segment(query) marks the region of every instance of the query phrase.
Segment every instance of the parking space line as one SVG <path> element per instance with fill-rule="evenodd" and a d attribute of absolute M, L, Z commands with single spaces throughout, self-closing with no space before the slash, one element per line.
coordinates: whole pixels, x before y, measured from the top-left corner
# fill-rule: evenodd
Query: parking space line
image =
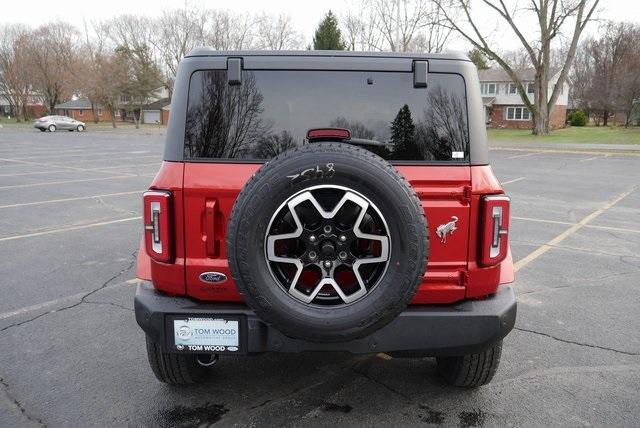
<path fill-rule="evenodd" d="M 0 174 L 0 177 L 7 177 L 24 176 L 37 175 L 48 174 L 65 173 L 69 173 L 70 171 L 66 169 L 65 170 L 53 171 L 39 171 L 22 173 L 8 174 Z"/>
<path fill-rule="evenodd" d="M 49 163 L 29 161 L 22 160 L 10 158 L 0 158 L 0 161 L 4 161 L 28 165 L 45 166 L 56 168 L 64 168 L 77 171 L 85 171 L 89 170 L 101 172 L 98 170 L 105 167 L 92 167 L 96 169 L 84 168 L 58 164 L 54 163 Z M 134 158 L 130 156 L 121 158 L 115 157 L 106 158 L 106 160 L 139 160 L 152 157 L 159 159 L 162 157 L 159 155 L 148 155 Z M 95 161 L 96 159 L 86 160 L 89 161 Z M 97 159 L 98 160 L 104 160 L 102 159 Z"/>
<path fill-rule="evenodd" d="M 505 159 L 513 159 L 527 157 L 543 153 L 543 152 L 536 151 L 536 152 L 529 153 L 517 155 L 510 156 Z"/>
<path fill-rule="evenodd" d="M 110 151 L 93 153 L 85 151 L 81 153 L 72 153 L 50 154 L 46 154 L 30 156 L 11 158 L 18 160 L 24 160 L 35 159 L 43 157 L 52 158 L 66 158 L 82 156 L 97 156 L 125 154 L 132 154 L 132 152 Z M 133 153 L 134 154 L 149 153 L 149 151 L 138 151 Z"/>
<path fill-rule="evenodd" d="M 514 271 L 518 271 L 541 256 L 568 237 L 583 227 L 630 194 L 638 187 L 636 185 L 630 189 L 620 194 L 606 203 L 595 211 L 585 217 L 579 222 L 575 224 L 546 243 L 542 245 L 514 264 Z"/>
<path fill-rule="evenodd" d="M 8 189 L 33 187 L 74 183 L 86 182 L 99 181 L 112 180 L 142 177 L 154 177 L 156 174 L 142 174 L 138 175 L 130 174 L 125 175 L 118 175 L 114 176 L 84 179 L 71 180 L 55 181 L 35 183 L 24 184 L 5 186 L 0 186 L 0 190 L 4 190 Z"/>
<path fill-rule="evenodd" d="M 88 293 L 86 292 L 76 294 L 55 299 L 34 305 L 24 307 L 11 311 L 3 313 L 0 313 L 0 320 L 11 318 L 21 315 L 55 306 L 59 305 L 59 304 L 81 299 Z M 104 290 L 133 285 L 129 280 L 124 282 L 108 286 L 103 289 Z"/>
<path fill-rule="evenodd" d="M 636 229 L 623 228 L 610 226 L 606 226 L 587 224 L 583 226 L 586 228 L 600 230 L 606 230 L 624 232 L 636 233 L 640 233 L 640 230 Z M 560 221 L 540 219 L 524 217 L 520 217 L 512 216 L 511 219 L 516 220 L 544 223 L 574 226 L 576 223 Z"/>
<path fill-rule="evenodd" d="M 540 149 L 531 148 L 507 147 L 496 146 L 488 148 L 491 151 L 499 151 L 530 152 L 534 149 L 538 153 L 542 154 L 551 153 L 572 154 L 609 155 L 606 157 L 613 156 L 619 156 L 623 157 L 634 156 L 640 156 L 640 153 L 633 151 L 612 151 L 604 149 L 600 150 L 569 149 L 548 149 L 544 148 Z M 508 157 L 505 159 L 509 159 L 512 157 Z"/>
<path fill-rule="evenodd" d="M 78 197 L 59 199 L 39 201 L 23 203 L 12 204 L 4 205 L 0 205 L 0 209 L 20 207 L 46 204 L 66 202 L 84 200 L 97 198 L 118 196 L 136 194 L 142 194 L 142 191 L 130 191 L 126 192 L 123 192 L 104 194 L 86 196 L 82 197 Z"/>
<path fill-rule="evenodd" d="M 120 223 L 132 221 L 141 219 L 141 216 L 137 216 L 135 217 L 131 217 L 120 219 L 102 222 L 88 224 L 75 226 L 66 227 L 21 235 L 17 235 L 0 238 L 0 242 L 8 241 L 27 238 L 34 237 L 51 234 L 59 233 L 84 229 Z"/>
<path fill-rule="evenodd" d="M 151 162 L 153 163 L 131 164 L 125 164 L 113 166 L 104 167 L 84 168 L 75 168 L 71 167 L 74 171 L 108 173 L 108 171 L 103 170 L 122 168 L 133 168 L 151 166 L 159 166 L 159 162 Z M 67 169 L 63 170 L 55 171 L 39 171 L 22 173 L 8 174 L 0 174 L 0 178 L 5 177 L 26 176 L 48 174 L 56 174 L 60 173 L 71 172 Z M 60 168 L 70 168 L 65 166 L 57 166 Z"/>
<path fill-rule="evenodd" d="M 546 223 L 553 224 L 568 225 L 572 226 L 576 224 L 575 223 L 569 222 L 550 220 L 542 219 L 531 218 L 527 217 L 523 217 L 511 216 L 511 219 L 518 220 L 534 222 Z"/>
<path fill-rule="evenodd" d="M 502 181 L 501 185 L 505 185 L 517 182 L 525 179 L 527 177 L 520 177 L 518 178 L 517 178 L 503 182 Z"/>

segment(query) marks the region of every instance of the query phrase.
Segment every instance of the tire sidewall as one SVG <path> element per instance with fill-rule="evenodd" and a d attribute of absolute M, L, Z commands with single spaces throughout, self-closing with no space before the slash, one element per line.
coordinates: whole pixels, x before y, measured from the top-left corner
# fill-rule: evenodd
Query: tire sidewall
<path fill-rule="evenodd" d="M 273 323 L 285 334 L 319 341 L 335 341 L 351 339 L 366 334 L 388 322 L 405 308 L 415 291 L 424 271 L 427 251 L 426 224 L 422 213 L 417 208 L 415 195 L 393 168 L 380 158 L 372 158 L 370 152 L 359 149 L 333 151 L 334 145 L 323 143 L 327 151 L 315 152 L 313 156 L 304 156 L 304 148 L 298 154 L 266 166 L 261 180 L 252 180 L 243 191 L 252 196 L 241 200 L 243 204 L 233 211 L 240 216 L 236 229 L 229 234 L 235 237 L 229 243 L 235 256 L 230 256 L 230 261 L 239 278 L 237 285 L 248 304 L 254 308 L 265 321 Z M 265 252 L 265 238 L 271 218 L 287 199 L 309 188 L 321 185 L 334 185 L 348 188 L 364 196 L 376 205 L 386 222 L 390 238 L 390 261 L 384 274 L 373 289 L 357 301 L 337 307 L 305 304 L 286 292 L 271 274 Z M 312 170 L 312 173 L 294 178 L 299 172 Z M 380 168 L 380 162 L 384 162 L 389 168 Z"/>

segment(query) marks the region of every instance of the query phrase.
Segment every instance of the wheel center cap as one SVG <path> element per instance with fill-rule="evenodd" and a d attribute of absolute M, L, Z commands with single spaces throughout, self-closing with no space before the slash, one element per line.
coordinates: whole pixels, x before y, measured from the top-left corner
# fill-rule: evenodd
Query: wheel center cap
<path fill-rule="evenodd" d="M 321 243 L 320 250 L 321 255 L 326 259 L 330 259 L 335 258 L 335 246 L 333 242 L 326 240 Z"/>

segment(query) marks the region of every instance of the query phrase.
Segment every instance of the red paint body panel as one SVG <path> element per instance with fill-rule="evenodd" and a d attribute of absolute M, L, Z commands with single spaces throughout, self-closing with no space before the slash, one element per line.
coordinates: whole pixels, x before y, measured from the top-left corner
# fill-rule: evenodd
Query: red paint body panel
<path fill-rule="evenodd" d="M 151 258 L 146 252 L 145 237 L 143 236 L 140 241 L 139 249 L 137 255 L 136 277 L 141 280 L 152 281 L 151 270 Z"/>
<path fill-rule="evenodd" d="M 174 210 L 176 245 L 175 249 L 176 259 L 173 265 L 156 262 L 141 251 L 138 258 L 138 278 L 152 280 L 156 288 L 171 294 L 187 295 L 196 299 L 212 301 L 242 301 L 232 280 L 226 256 L 226 227 L 235 199 L 246 182 L 261 164 L 205 163 L 179 163 L 165 162 L 150 188 L 172 190 L 174 197 Z M 468 298 L 478 298 L 495 293 L 499 284 L 513 281 L 513 267 L 510 253 L 500 265 L 484 268 L 476 264 L 479 226 L 479 203 L 481 195 L 504 193 L 489 166 L 470 167 L 466 166 L 396 166 L 415 189 L 425 211 L 429 228 L 430 252 L 428 269 L 411 304 L 448 304 Z M 226 282 L 215 285 L 202 283 L 199 278 L 200 274 L 208 271 L 222 272 L 229 278 Z M 435 233 L 437 226 L 451 221 L 453 216 L 457 217 L 455 233 L 448 235 L 446 244 Z"/>
<path fill-rule="evenodd" d="M 184 163 L 174 162 L 163 162 L 161 167 L 152 182 L 150 189 L 167 190 L 171 191 L 173 195 L 173 205 L 174 249 L 175 259 L 174 263 L 162 263 L 152 259 L 149 260 L 152 280 L 155 288 L 172 295 L 185 295 L 185 269 L 184 228 L 183 195 L 182 185 L 184 172 Z"/>

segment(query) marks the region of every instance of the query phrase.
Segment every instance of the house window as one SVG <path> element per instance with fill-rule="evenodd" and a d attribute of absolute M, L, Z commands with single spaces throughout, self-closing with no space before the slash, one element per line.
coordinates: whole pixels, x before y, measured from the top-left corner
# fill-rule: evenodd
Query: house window
<path fill-rule="evenodd" d="M 481 86 L 481 93 L 486 95 L 487 94 L 496 94 L 497 92 L 497 84 L 495 83 L 483 83 Z"/>
<path fill-rule="evenodd" d="M 120 111 L 121 110 L 117 109 L 115 111 L 115 117 L 120 117 Z"/>
<path fill-rule="evenodd" d="M 535 85 L 532 83 L 528 83 L 527 88 L 527 93 L 530 94 L 534 94 L 535 92 Z"/>
<path fill-rule="evenodd" d="M 81 108 L 79 111 L 79 116 L 83 116 L 83 111 Z"/>
<path fill-rule="evenodd" d="M 507 107 L 506 120 L 530 120 L 530 114 L 529 110 L 525 107 Z"/>
<path fill-rule="evenodd" d="M 517 92 L 517 87 L 516 83 L 510 83 L 507 85 L 508 93 L 511 94 L 516 94 Z"/>
<path fill-rule="evenodd" d="M 102 116 L 102 109 L 97 109 L 97 112 L 98 116 Z"/>

